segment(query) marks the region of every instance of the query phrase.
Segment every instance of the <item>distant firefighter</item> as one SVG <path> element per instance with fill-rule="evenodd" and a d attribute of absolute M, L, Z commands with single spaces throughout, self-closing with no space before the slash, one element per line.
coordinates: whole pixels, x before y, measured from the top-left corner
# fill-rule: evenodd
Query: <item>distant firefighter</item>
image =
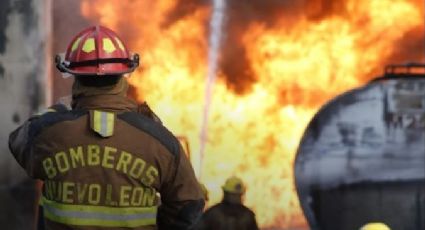
<path fill-rule="evenodd" d="M 391 230 L 386 224 L 382 223 L 369 223 L 365 225 L 358 230 Z"/>
<path fill-rule="evenodd" d="M 224 194 L 222 202 L 213 206 L 206 211 L 202 217 L 196 229 L 201 230 L 258 230 L 258 228 L 254 213 L 248 208 L 243 205 L 242 198 L 246 190 L 245 186 L 242 181 L 242 180 L 236 177 L 230 177 L 222 187 Z"/>

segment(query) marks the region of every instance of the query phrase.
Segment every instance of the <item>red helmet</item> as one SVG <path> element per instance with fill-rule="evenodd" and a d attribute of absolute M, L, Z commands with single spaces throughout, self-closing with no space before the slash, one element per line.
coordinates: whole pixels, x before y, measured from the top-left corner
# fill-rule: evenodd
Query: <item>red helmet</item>
<path fill-rule="evenodd" d="M 73 75 L 120 75 L 132 72 L 139 66 L 139 58 L 138 54 L 130 55 L 126 47 L 116 33 L 106 27 L 100 26 L 93 26 L 83 30 L 72 40 L 67 49 L 64 60 L 62 60 L 61 56 L 57 55 L 55 60 L 58 71 L 69 73 Z"/>

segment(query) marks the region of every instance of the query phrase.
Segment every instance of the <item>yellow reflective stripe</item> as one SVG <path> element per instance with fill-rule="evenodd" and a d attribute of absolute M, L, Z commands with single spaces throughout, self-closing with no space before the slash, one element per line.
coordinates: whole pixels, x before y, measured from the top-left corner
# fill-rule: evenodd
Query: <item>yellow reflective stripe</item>
<path fill-rule="evenodd" d="M 156 225 L 156 219 L 157 207 L 110 207 L 102 206 L 76 205 L 64 204 L 49 200 L 44 197 L 42 197 L 43 208 L 45 217 L 53 221 L 65 224 L 85 226 L 121 227 L 135 227 L 149 225 Z"/>
<path fill-rule="evenodd" d="M 94 38 L 88 38 L 84 43 L 83 47 L 82 48 L 83 51 L 87 53 L 89 53 L 95 50 L 95 43 Z"/>
<path fill-rule="evenodd" d="M 125 227 L 132 228 L 149 225 L 154 225 L 156 224 L 156 220 L 154 219 L 150 221 L 144 220 L 138 220 L 124 221 L 126 222 L 120 221 L 101 220 L 91 219 L 86 219 L 72 218 L 56 216 L 48 212 L 45 212 L 45 217 L 50 220 L 56 222 L 69 225 L 84 226 L 89 226 L 110 227 Z"/>
<path fill-rule="evenodd" d="M 109 137 L 113 135 L 114 129 L 115 114 L 113 113 L 105 112 L 94 110 L 93 115 L 93 127 L 94 131 L 101 135 L 103 137 Z"/>
<path fill-rule="evenodd" d="M 93 114 L 94 118 L 93 116 L 93 127 L 94 131 L 100 134 L 101 130 L 101 112 L 95 110 Z"/>
<path fill-rule="evenodd" d="M 107 38 L 103 38 L 102 40 L 103 46 L 104 51 L 107 53 L 111 53 L 115 51 L 116 49 L 116 48 L 111 39 Z"/>
<path fill-rule="evenodd" d="M 81 37 L 79 37 L 73 44 L 71 50 L 71 52 L 75 51 L 78 47 L 79 44 L 81 40 Z"/>
<path fill-rule="evenodd" d="M 114 127 L 114 114 L 112 113 L 107 113 L 106 116 L 107 116 L 106 120 L 107 118 L 106 125 L 106 134 L 107 136 L 111 136 L 113 135 Z"/>
<path fill-rule="evenodd" d="M 48 205 L 55 208 L 63 210 L 72 211 L 96 212 L 102 212 L 110 214 L 135 214 L 143 212 L 148 213 L 156 213 L 157 208 L 156 206 L 150 207 L 117 207 L 101 206 L 85 205 L 65 204 L 50 200 L 43 196 L 42 195 L 41 201 L 43 205 Z"/>

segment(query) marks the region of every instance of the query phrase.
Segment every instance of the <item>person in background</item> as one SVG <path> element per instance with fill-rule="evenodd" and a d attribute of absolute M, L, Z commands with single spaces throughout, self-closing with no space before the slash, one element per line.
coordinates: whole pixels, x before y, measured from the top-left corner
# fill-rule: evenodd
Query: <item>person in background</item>
<path fill-rule="evenodd" d="M 237 177 L 230 177 L 222 187 L 223 191 L 223 200 L 219 203 L 213 206 L 206 211 L 201 218 L 195 229 L 200 230 L 257 230 L 259 229 L 256 221 L 254 212 L 245 206 L 243 204 L 243 196 L 246 192 L 246 188 L 242 180 Z"/>
<path fill-rule="evenodd" d="M 191 165 L 184 153 L 182 147 L 176 137 L 162 125 L 159 119 L 145 103 L 139 105 L 127 96 L 128 83 L 124 76 L 134 71 L 139 65 L 139 56 L 135 54 L 131 55 L 122 41 L 114 31 L 102 26 L 94 26 L 81 31 L 69 44 L 64 61 L 60 56 L 56 56 L 56 65 L 59 70 L 75 77 L 72 89 L 72 110 L 60 104 L 52 106 L 43 114 L 32 117 L 9 135 L 9 147 L 13 155 L 30 177 L 43 181 L 41 202 L 45 228 L 58 230 L 125 229 L 148 230 L 146 229 L 182 230 L 191 228 L 201 215 L 204 205 L 203 195 Z"/>

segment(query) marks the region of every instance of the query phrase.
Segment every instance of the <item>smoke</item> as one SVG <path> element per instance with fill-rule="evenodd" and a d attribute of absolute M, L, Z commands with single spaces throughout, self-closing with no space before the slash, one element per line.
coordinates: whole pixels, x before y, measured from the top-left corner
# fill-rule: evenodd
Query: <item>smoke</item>
<path fill-rule="evenodd" d="M 252 65 L 247 58 L 247 51 L 242 41 L 242 37 L 252 23 L 260 23 L 268 27 L 274 27 L 279 19 L 287 21 L 288 25 L 295 24 L 305 12 L 306 10 L 310 11 L 311 19 L 317 19 L 331 13 L 324 10 L 330 5 L 338 5 L 330 2 L 335 2 L 337 1 L 324 0 L 308 1 L 300 0 L 296 1 L 292 0 L 246 0 L 242 1 L 238 0 L 226 0 L 227 7 L 224 12 L 226 15 L 226 25 L 222 26 L 225 33 L 220 52 L 217 69 L 222 74 L 229 89 L 233 90 L 236 94 L 243 94 L 249 92 L 252 84 L 258 80 L 252 70 Z M 183 18 L 192 12 L 194 8 L 208 6 L 209 1 L 201 0 L 191 0 L 187 1 L 179 0 L 173 10 L 169 12 L 163 25 L 167 26 Z M 207 33 L 212 34 L 212 30 Z"/>
<path fill-rule="evenodd" d="M 246 0 L 242 1 L 238 0 L 225 0 L 227 7 L 222 11 L 226 16 L 226 23 L 222 28 L 225 34 L 222 38 L 221 48 L 218 57 L 217 71 L 221 73 L 227 84 L 228 88 L 239 94 L 243 94 L 249 90 L 252 83 L 256 82 L 257 78 L 252 71 L 250 62 L 246 57 L 246 49 L 241 40 L 244 33 L 253 22 L 263 23 L 267 26 L 273 27 L 278 19 L 283 17 L 289 22 L 296 21 L 303 11 L 304 0 Z M 170 11 L 162 24 L 163 27 L 167 27 L 189 15 L 196 9 L 200 7 L 211 7 L 214 15 L 214 5 L 217 1 L 203 0 L 177 0 L 174 8 Z M 206 36 L 215 33 L 208 30 Z"/>
<path fill-rule="evenodd" d="M 0 54 L 4 54 L 6 47 L 7 40 L 6 31 L 5 29 L 8 24 L 8 12 L 10 11 L 11 3 L 10 1 L 4 1 L 1 3 L 0 12 L 0 28 L 2 28 L 0 31 Z"/>
<path fill-rule="evenodd" d="M 305 5 L 304 3 L 303 8 L 304 13 L 309 20 L 314 20 L 319 21 L 331 16 L 348 16 L 347 5 L 346 7 L 347 1 L 343 0 L 317 0 L 315 1 L 305 1 Z"/>
<path fill-rule="evenodd" d="M 172 24 L 180 20 L 194 12 L 197 8 L 203 7 L 210 6 L 210 1 L 204 0 L 176 0 L 175 3 L 176 7 L 173 9 L 168 13 L 166 18 L 162 24 L 163 27 L 167 27 Z"/>
<path fill-rule="evenodd" d="M 366 19 L 357 21 L 352 19 L 360 16 L 351 14 L 348 5 L 351 1 L 338 0 L 226 0 L 226 7 L 223 11 L 226 16 L 226 22 L 222 29 L 225 35 L 221 38 L 222 43 L 218 57 L 217 71 L 226 83 L 228 88 L 237 94 L 249 93 L 254 83 L 258 81 L 259 76 L 255 75 L 252 68 L 253 64 L 247 57 L 248 50 L 243 41 L 243 37 L 253 23 L 260 24 L 266 29 L 281 29 L 289 32 L 303 19 L 317 24 L 331 17 L 340 17 L 358 23 L 364 23 Z M 80 13 L 81 1 L 56 0 L 54 4 L 54 28 L 55 32 L 54 51 L 63 51 L 66 47 L 66 42 L 77 32 L 82 28 L 91 24 Z M 415 49 L 410 48 L 422 46 L 421 40 L 424 36 L 419 33 L 412 31 L 403 36 L 394 47 L 394 53 L 384 62 L 387 64 L 407 60 L 416 59 L 423 56 L 423 48 Z M 214 1 L 210 0 L 177 0 L 162 21 L 161 25 L 164 29 L 184 19 L 200 8 L 210 8 L 212 13 Z M 144 44 L 149 45 L 148 36 L 140 38 L 137 32 L 141 26 L 148 27 L 151 22 L 149 17 L 150 11 L 138 15 L 137 20 L 118 16 L 117 28 L 120 28 L 119 34 L 127 41 L 134 41 L 142 39 Z M 115 13 L 120 16 L 122 12 L 131 10 L 140 6 L 144 8 L 154 7 L 156 3 L 132 1 L 127 1 L 126 4 L 118 4 Z M 383 67 L 373 67 L 369 73 L 358 78 L 368 79 L 381 72 Z M 98 23 L 103 19 L 101 15 L 93 15 L 88 19 L 93 23 Z M 55 88 L 59 87 L 64 91 L 56 82 L 62 86 L 61 80 L 55 80 Z M 207 37 L 211 34 L 210 27 L 203 36 Z M 289 93 L 291 88 L 282 91 Z M 205 27 L 208 27 L 208 21 L 205 21 Z M 420 0 L 409 0 L 414 3 Z"/>
<path fill-rule="evenodd" d="M 249 92 L 253 83 L 257 82 L 258 78 L 253 72 L 252 64 L 247 57 L 247 49 L 242 41 L 242 37 L 252 23 L 257 23 L 262 24 L 266 27 L 274 27 L 278 21 L 277 19 L 288 21 L 288 25 L 298 20 L 303 11 L 304 1 L 276 0 L 267 0 L 263 1 L 251 0 L 242 1 L 236 0 L 230 0 L 227 11 L 228 19 L 228 23 L 225 28 L 226 32 L 226 36 L 223 42 L 223 47 L 220 62 L 220 70 L 225 77 L 228 88 L 239 94 L 243 94 Z"/>
<path fill-rule="evenodd" d="M 409 62 L 424 62 L 424 53 L 425 48 L 424 37 L 424 26 L 419 26 L 421 27 L 416 27 L 405 33 L 402 37 L 397 43 L 397 46 L 401 48 L 395 49 L 391 56 L 385 60 L 385 63 L 392 64 L 399 64 Z M 382 72 L 382 69 L 379 70 Z"/>
<path fill-rule="evenodd" d="M 350 1 L 340 0 L 246 0 L 242 1 L 238 0 L 226 0 L 227 6 L 225 10 L 226 18 L 226 23 L 223 28 L 225 35 L 222 39 L 222 44 L 217 69 L 221 74 L 227 84 L 228 88 L 238 94 L 242 94 L 249 93 L 253 84 L 257 81 L 259 76 L 255 75 L 252 68 L 252 64 L 247 57 L 247 49 L 242 40 L 245 33 L 253 23 L 260 24 L 265 28 L 280 29 L 290 31 L 301 20 L 306 20 L 315 23 L 319 23 L 332 17 L 340 17 L 345 19 L 354 23 L 365 23 L 368 19 L 359 19 L 360 15 L 354 15 L 349 9 L 349 5 Z M 406 60 L 419 60 L 423 55 L 423 30 L 419 31 L 412 31 L 405 34 L 395 45 L 393 54 L 383 63 L 388 64 L 402 62 Z M 211 2 L 206 0 L 178 0 L 174 9 L 170 11 L 163 25 L 167 26 L 185 17 L 198 7 L 203 7 L 211 5 Z M 384 66 L 372 68 L 365 76 L 358 76 L 362 79 L 369 79 L 381 73 Z M 292 93 L 292 89 L 284 89 L 284 94 L 288 93 Z M 410 0 L 415 5 L 420 0 Z M 285 22 L 282 26 L 282 21 Z"/>

